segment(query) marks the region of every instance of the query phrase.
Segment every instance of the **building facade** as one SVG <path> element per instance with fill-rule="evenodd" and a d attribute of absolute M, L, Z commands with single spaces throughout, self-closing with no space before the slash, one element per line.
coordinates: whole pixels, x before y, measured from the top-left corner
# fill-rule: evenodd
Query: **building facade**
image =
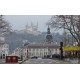
<path fill-rule="evenodd" d="M 20 48 L 16 48 L 14 51 L 14 53 L 12 55 L 18 56 L 18 58 L 21 58 L 21 53 L 22 49 Z"/>
<path fill-rule="evenodd" d="M 59 48 L 59 46 L 48 44 L 29 44 L 28 47 L 25 47 L 25 52 L 30 58 L 36 56 L 37 57 L 44 58 L 44 57 L 49 55 L 52 56 L 54 54 L 59 54 L 60 53 Z"/>
<path fill-rule="evenodd" d="M 16 48 L 14 51 L 14 53 L 12 53 L 12 56 L 18 56 L 18 60 L 26 60 L 27 58 L 27 48 L 23 47 L 25 48 L 21 47 L 23 48 Z"/>
<path fill-rule="evenodd" d="M 31 25 L 28 25 L 27 23 L 26 28 L 24 31 L 30 34 L 32 34 L 36 35 L 40 34 L 40 31 L 38 31 L 38 22 L 35 26 L 31 21 Z"/>
<path fill-rule="evenodd" d="M 60 53 L 59 46 L 54 44 L 53 41 L 53 37 L 50 31 L 50 27 L 48 26 L 46 35 L 45 39 L 45 43 L 44 44 L 40 43 L 42 44 L 38 43 L 31 44 L 29 43 L 30 44 L 25 44 L 24 47 L 23 54 L 27 54 L 27 57 L 31 57 L 29 58 L 36 56 L 36 57 L 45 58 L 43 57 L 50 55 L 48 56 L 52 56 L 54 54 L 59 54 Z"/>
<path fill-rule="evenodd" d="M 0 59 L 5 59 L 7 55 L 8 57 L 9 54 L 9 45 L 6 43 L 0 43 Z"/>
<path fill-rule="evenodd" d="M 23 47 L 22 50 L 22 60 L 25 60 L 29 57 L 28 52 L 28 48 L 27 47 Z"/>

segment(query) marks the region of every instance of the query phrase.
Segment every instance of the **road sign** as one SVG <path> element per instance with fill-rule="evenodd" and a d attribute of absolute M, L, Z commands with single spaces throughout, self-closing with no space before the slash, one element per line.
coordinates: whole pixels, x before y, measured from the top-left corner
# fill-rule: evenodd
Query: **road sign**
<path fill-rule="evenodd" d="M 80 51 L 80 47 L 78 46 L 65 46 L 64 48 L 63 46 L 63 51 Z"/>

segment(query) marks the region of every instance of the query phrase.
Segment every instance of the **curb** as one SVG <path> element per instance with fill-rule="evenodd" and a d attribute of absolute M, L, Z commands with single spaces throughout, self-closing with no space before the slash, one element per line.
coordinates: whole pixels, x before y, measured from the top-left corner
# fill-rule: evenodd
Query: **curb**
<path fill-rule="evenodd" d="M 18 63 L 21 64 L 27 60 L 29 59 L 27 59 Z"/>

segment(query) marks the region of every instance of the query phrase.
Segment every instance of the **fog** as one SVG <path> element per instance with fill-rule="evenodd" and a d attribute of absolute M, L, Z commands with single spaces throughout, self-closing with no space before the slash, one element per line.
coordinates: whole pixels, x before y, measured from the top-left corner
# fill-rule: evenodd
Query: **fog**
<path fill-rule="evenodd" d="M 32 21 L 35 26 L 38 22 L 38 30 L 42 32 L 45 31 L 46 31 L 47 28 L 46 23 L 46 21 L 47 23 L 49 19 L 50 21 L 51 15 L 7 15 L 3 17 L 9 22 L 12 27 L 13 30 L 21 30 L 25 29 L 26 24 L 30 25 Z"/>

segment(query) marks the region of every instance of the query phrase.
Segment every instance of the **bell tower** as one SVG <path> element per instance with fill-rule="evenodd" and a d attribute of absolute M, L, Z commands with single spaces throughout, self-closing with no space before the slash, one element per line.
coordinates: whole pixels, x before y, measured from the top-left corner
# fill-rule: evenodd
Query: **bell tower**
<path fill-rule="evenodd" d="M 49 44 L 51 44 L 53 41 L 53 37 L 50 31 L 50 29 L 49 25 L 48 25 L 46 37 L 45 42 Z"/>

